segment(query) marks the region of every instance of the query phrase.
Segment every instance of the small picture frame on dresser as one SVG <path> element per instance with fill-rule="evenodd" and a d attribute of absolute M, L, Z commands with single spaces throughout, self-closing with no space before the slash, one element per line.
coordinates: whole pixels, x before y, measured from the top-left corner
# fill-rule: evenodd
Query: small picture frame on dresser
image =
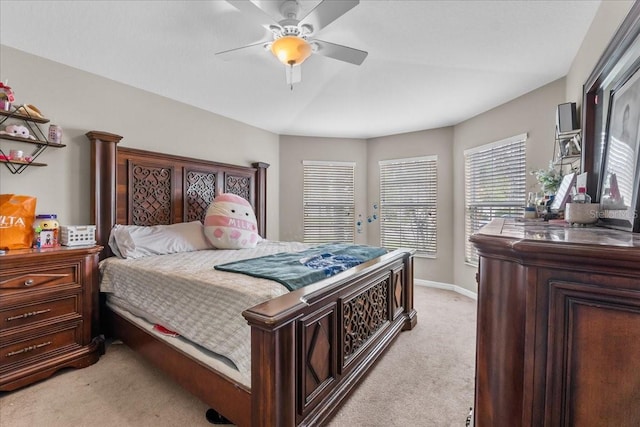
<path fill-rule="evenodd" d="M 52 230 L 43 230 L 38 233 L 36 244 L 37 248 L 51 248 L 56 246 L 55 236 L 55 232 Z"/>

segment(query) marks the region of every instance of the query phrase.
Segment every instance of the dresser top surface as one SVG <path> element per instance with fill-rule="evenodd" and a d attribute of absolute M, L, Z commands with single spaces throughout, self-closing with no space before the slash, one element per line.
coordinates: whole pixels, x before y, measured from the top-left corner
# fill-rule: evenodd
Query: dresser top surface
<path fill-rule="evenodd" d="M 640 249 L 640 234 L 627 232 L 595 226 L 580 227 L 536 221 L 528 222 L 517 219 L 495 219 L 479 231 L 477 235 L 499 237 L 519 241 L 536 242 L 550 244 L 554 243 L 601 246 L 608 246 L 620 248 Z"/>
<path fill-rule="evenodd" d="M 89 245 L 85 246 L 61 246 L 49 248 L 41 248 L 0 250 L 0 262 L 12 260 L 15 258 L 38 257 L 46 257 L 53 256 L 57 257 L 66 256 L 74 256 L 98 253 L 102 248 L 102 246 L 96 245 Z"/>

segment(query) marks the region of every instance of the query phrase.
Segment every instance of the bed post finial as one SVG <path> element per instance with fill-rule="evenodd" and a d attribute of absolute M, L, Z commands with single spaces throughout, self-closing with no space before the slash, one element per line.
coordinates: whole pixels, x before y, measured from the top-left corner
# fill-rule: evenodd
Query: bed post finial
<path fill-rule="evenodd" d="M 258 233 L 264 238 L 266 238 L 266 202 L 267 198 L 266 189 L 266 175 L 267 169 L 270 165 L 268 163 L 260 162 L 256 162 L 251 165 L 257 169 L 255 179 L 255 188 L 256 194 L 255 198 L 256 202 L 255 211 L 258 228 Z"/>
<path fill-rule="evenodd" d="M 116 197 L 116 169 L 117 165 L 116 148 L 117 143 L 121 140 L 123 136 L 101 131 L 90 131 L 85 134 L 92 143 L 91 150 L 91 186 L 90 195 L 91 205 L 90 218 L 96 226 L 96 243 L 103 246 L 102 258 L 109 255 L 108 239 L 111 228 L 115 224 L 116 210 L 114 201 Z"/>

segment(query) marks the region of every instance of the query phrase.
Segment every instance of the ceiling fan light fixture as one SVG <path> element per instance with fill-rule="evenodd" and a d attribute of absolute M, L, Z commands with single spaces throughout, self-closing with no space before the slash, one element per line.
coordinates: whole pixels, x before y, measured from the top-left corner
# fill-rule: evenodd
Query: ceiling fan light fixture
<path fill-rule="evenodd" d="M 279 38 L 272 43 L 271 48 L 272 53 L 277 57 L 279 61 L 286 65 L 299 65 L 311 55 L 312 51 L 311 45 L 303 38 L 295 36 L 286 36 Z"/>

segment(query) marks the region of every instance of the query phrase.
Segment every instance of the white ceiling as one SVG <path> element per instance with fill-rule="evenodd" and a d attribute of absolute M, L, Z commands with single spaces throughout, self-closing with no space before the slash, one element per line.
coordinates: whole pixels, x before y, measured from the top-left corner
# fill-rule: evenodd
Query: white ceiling
<path fill-rule="evenodd" d="M 601 1 L 437 1 L 365 0 L 319 32 L 317 38 L 370 52 L 361 67 L 313 54 L 302 66 L 302 81 L 291 91 L 285 81 L 284 67 L 268 51 L 232 61 L 223 61 L 213 53 L 268 39 L 269 32 L 223 0 L 175 1 L 0 1 L 0 43 L 225 116 L 278 134 L 338 137 L 367 138 L 454 125 L 566 75 Z M 319 0 L 301 0 L 303 10 L 310 10 Z"/>

